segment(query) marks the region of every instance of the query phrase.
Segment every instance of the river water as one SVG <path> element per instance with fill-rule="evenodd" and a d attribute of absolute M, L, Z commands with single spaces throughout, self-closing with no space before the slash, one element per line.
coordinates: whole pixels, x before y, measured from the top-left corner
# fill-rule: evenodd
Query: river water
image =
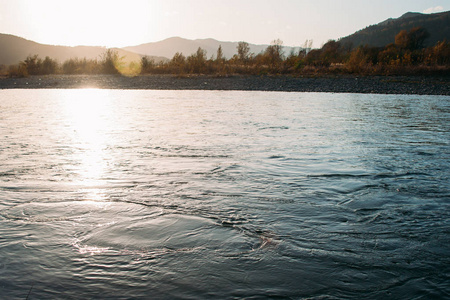
<path fill-rule="evenodd" d="M 450 294 L 450 96 L 432 96 L 220 91 L 79 90 L 1 90 L 0 97 L 0 293 L 2 299 L 100 299 L 311 298 L 362 299 L 398 298 L 413 299 L 448 298 Z"/>

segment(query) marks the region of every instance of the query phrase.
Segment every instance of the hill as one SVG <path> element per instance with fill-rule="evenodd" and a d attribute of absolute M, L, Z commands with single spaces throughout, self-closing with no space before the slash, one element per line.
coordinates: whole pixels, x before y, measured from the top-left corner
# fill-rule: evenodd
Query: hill
<path fill-rule="evenodd" d="M 60 62 L 73 58 L 100 59 L 102 54 L 108 49 L 103 47 L 87 46 L 79 46 L 73 47 L 48 45 L 42 44 L 9 34 L 0 34 L 0 65 L 9 65 L 16 64 L 24 60 L 29 55 L 39 55 L 39 57 L 44 58 L 47 56 Z M 113 49 L 118 51 L 119 56 L 124 56 L 124 62 L 139 61 L 142 55 L 117 48 Z M 166 58 L 160 57 L 154 57 L 155 61 L 167 60 Z"/>
<path fill-rule="evenodd" d="M 437 41 L 442 41 L 445 39 L 450 40 L 450 11 L 440 13 L 426 14 L 409 12 L 396 19 L 388 19 L 375 25 L 370 26 L 358 31 L 351 35 L 340 39 L 341 43 L 350 45 L 353 47 L 357 47 L 361 45 L 367 45 L 377 47 L 382 47 L 395 42 L 395 36 L 402 30 L 408 30 L 419 26 L 425 28 L 430 33 L 430 37 L 425 40 L 425 46 L 430 46 L 435 45 Z"/>
<path fill-rule="evenodd" d="M 122 49 L 144 55 L 163 56 L 171 59 L 175 53 L 179 52 L 186 56 L 190 55 L 196 52 L 199 47 L 207 51 L 207 57 L 209 58 L 217 53 L 217 50 L 221 45 L 224 57 L 230 58 L 237 53 L 237 48 L 238 42 L 226 42 L 213 39 L 201 39 L 191 40 L 178 37 L 173 37 L 157 42 L 155 42 L 122 48 Z M 258 54 L 264 51 L 269 45 L 261 45 L 249 44 L 251 53 Z M 289 54 L 291 50 L 298 51 L 300 47 L 283 47 L 285 55 Z"/>

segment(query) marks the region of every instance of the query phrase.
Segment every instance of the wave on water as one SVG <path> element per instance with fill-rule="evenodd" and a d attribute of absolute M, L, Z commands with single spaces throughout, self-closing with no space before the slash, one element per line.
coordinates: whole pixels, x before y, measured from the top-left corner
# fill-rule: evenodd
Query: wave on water
<path fill-rule="evenodd" d="M 14 90 L 0 91 L 3 108 L 0 112 L 4 137 L 0 142 L 0 295 L 8 299 L 25 299 L 31 287 L 30 298 L 81 298 L 136 299 L 150 297 L 161 299 L 196 298 L 335 298 L 339 299 L 444 298 L 450 293 L 448 284 L 450 243 L 449 188 L 449 156 L 448 97 L 391 95 L 193 91 L 109 90 Z"/>

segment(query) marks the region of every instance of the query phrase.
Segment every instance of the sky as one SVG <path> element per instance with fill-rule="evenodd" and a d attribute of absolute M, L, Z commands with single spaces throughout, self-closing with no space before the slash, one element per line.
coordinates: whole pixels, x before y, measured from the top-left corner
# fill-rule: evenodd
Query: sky
<path fill-rule="evenodd" d="M 281 39 L 286 46 L 302 46 L 306 40 L 313 40 L 313 47 L 320 47 L 328 40 L 341 38 L 361 29 L 389 18 L 397 18 L 407 12 L 435 13 L 450 10 L 450 0 L 287 0 L 106 0 L 0 0 L 0 33 L 12 34 L 44 44 L 74 46 L 81 45 L 115 47 L 133 46 L 177 36 L 189 39 L 212 38 L 222 41 L 244 41 L 254 44 L 269 44 L 272 40 Z"/>

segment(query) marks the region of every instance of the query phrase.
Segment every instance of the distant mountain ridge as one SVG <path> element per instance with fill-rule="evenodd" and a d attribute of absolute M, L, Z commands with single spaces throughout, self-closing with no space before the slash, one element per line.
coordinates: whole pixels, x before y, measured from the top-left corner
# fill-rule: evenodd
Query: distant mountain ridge
<path fill-rule="evenodd" d="M 429 38 L 425 40 L 425 46 L 430 46 L 434 45 L 439 41 L 445 40 L 450 41 L 450 11 L 431 14 L 425 14 L 414 12 L 407 12 L 397 19 L 391 18 L 377 24 L 369 26 L 350 35 L 339 40 L 341 43 L 350 45 L 354 48 L 363 45 L 367 45 L 375 47 L 382 47 L 395 42 L 395 36 L 402 30 L 409 30 L 415 27 L 421 27 L 426 28 L 430 35 Z"/>
<path fill-rule="evenodd" d="M 0 65 L 9 65 L 16 64 L 26 59 L 27 56 L 36 54 L 43 59 L 47 56 L 60 62 L 61 63 L 69 59 L 74 58 L 100 59 L 102 55 L 108 49 L 104 47 L 88 46 L 77 46 L 75 47 L 50 45 L 42 44 L 9 34 L 0 34 Z M 125 57 L 124 61 L 127 62 L 140 60 L 142 56 L 136 53 L 127 51 L 119 48 L 112 48 L 118 51 L 119 56 Z M 167 60 L 166 58 L 160 57 L 154 57 L 155 61 Z"/>
<path fill-rule="evenodd" d="M 144 55 L 163 56 L 171 59 L 177 51 L 185 56 L 188 56 L 196 52 L 199 47 L 206 50 L 208 59 L 209 57 L 216 56 L 217 50 L 221 45 L 224 57 L 229 58 L 233 57 L 233 55 L 237 54 L 237 46 L 239 42 L 231 42 L 219 41 L 211 38 L 205 39 L 200 39 L 192 40 L 179 37 L 172 37 L 158 42 L 147 43 L 135 46 L 125 47 L 122 49 Z M 256 55 L 264 51 L 269 45 L 263 45 L 249 44 L 250 52 Z M 301 47 L 283 47 L 284 52 L 287 56 L 292 51 L 299 51 Z"/>
<path fill-rule="evenodd" d="M 223 42 L 211 38 L 205 39 L 190 40 L 179 37 L 173 37 L 158 42 L 148 43 L 140 45 L 121 48 L 112 48 L 118 51 L 119 55 L 125 57 L 125 62 L 139 61 L 143 55 L 147 55 L 157 63 L 171 59 L 176 52 L 184 53 L 183 55 L 188 56 L 196 52 L 199 47 L 207 51 L 208 58 L 216 55 L 219 45 L 221 45 L 224 57 L 230 58 L 237 53 L 237 48 L 238 42 Z M 76 47 L 50 45 L 42 44 L 9 34 L 0 34 L 0 65 L 9 65 L 16 64 L 24 60 L 27 56 L 36 54 L 43 59 L 47 56 L 60 62 L 73 58 L 99 59 L 108 48 L 95 46 L 74 46 Z M 249 44 L 251 53 L 258 54 L 265 50 L 270 45 L 259 45 Z M 296 51 L 300 50 L 300 47 L 283 47 L 287 56 L 292 50 Z"/>
<path fill-rule="evenodd" d="M 382 47 L 395 42 L 395 36 L 402 30 L 408 30 L 420 26 L 426 28 L 430 34 L 429 38 L 425 40 L 425 46 L 431 46 L 445 39 L 450 40 L 450 11 L 441 13 L 429 14 L 415 13 L 409 12 L 396 19 L 391 18 L 377 24 L 367 27 L 339 40 L 343 44 L 350 45 L 354 48 L 360 45 L 366 45 L 378 47 Z M 112 48 L 118 51 L 119 56 L 125 57 L 124 62 L 139 61 L 143 55 L 147 55 L 157 63 L 167 61 L 173 57 L 175 53 L 179 52 L 186 56 L 195 53 L 199 47 L 206 50 L 208 58 L 215 57 L 219 47 L 221 45 L 224 57 L 230 58 L 237 53 L 238 42 L 229 42 L 219 41 L 211 38 L 191 40 L 178 37 L 173 37 L 161 41 L 120 48 Z M 47 56 L 61 63 L 72 58 L 100 59 L 102 54 L 108 49 L 104 47 L 86 46 L 71 47 L 40 44 L 23 38 L 8 34 L 0 34 L 0 65 L 9 65 L 16 64 L 26 59 L 27 56 L 36 54 L 43 58 Z M 250 52 L 256 55 L 264 51 L 270 45 L 261 45 L 249 44 Z M 298 52 L 301 47 L 283 47 L 284 54 L 288 56 L 291 51 Z"/>

